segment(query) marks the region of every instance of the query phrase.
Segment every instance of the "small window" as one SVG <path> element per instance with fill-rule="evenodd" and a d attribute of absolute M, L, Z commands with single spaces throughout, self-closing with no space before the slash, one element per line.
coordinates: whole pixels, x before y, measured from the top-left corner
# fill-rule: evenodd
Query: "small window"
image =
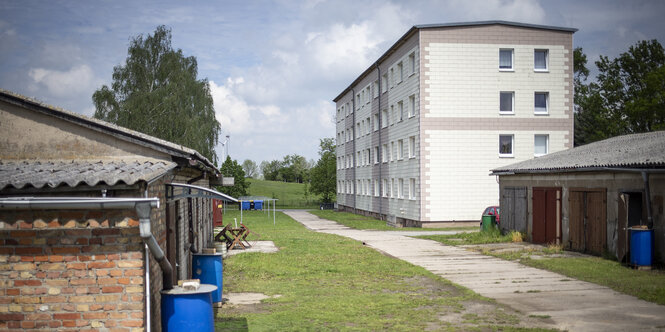
<path fill-rule="evenodd" d="M 548 69 L 548 50 L 535 50 L 534 53 L 534 69 L 537 71 L 547 71 Z"/>
<path fill-rule="evenodd" d="M 374 131 L 380 130 L 379 129 L 379 117 L 378 113 L 373 115 L 374 121 Z"/>
<path fill-rule="evenodd" d="M 403 121 L 404 117 L 404 108 L 403 101 L 399 101 L 398 103 L 399 121 Z"/>
<path fill-rule="evenodd" d="M 390 125 L 393 125 L 396 121 L 395 109 L 394 105 L 391 105 L 390 108 Z"/>
<path fill-rule="evenodd" d="M 379 95 L 379 84 L 377 79 L 373 84 L 373 98 L 377 98 Z"/>
<path fill-rule="evenodd" d="M 534 105 L 535 107 L 534 112 L 537 114 L 547 114 L 548 112 L 548 97 L 549 97 L 547 92 L 535 92 L 534 97 L 534 101 L 535 101 Z"/>
<path fill-rule="evenodd" d="M 397 80 L 398 78 L 398 83 L 401 83 L 403 80 L 403 63 L 401 62 L 399 62 L 397 66 L 397 72 L 398 70 L 397 76 L 398 74 Z"/>
<path fill-rule="evenodd" d="M 504 113 L 505 114 L 510 113 L 514 113 L 514 92 L 500 92 L 500 113 Z"/>
<path fill-rule="evenodd" d="M 513 49 L 500 49 L 499 52 L 499 69 L 502 70 L 513 70 Z"/>
<path fill-rule="evenodd" d="M 388 146 L 387 144 L 383 144 L 382 149 L 382 162 L 386 163 L 388 160 Z"/>
<path fill-rule="evenodd" d="M 514 136 L 512 135 L 500 135 L 499 138 L 499 156 L 502 157 L 512 157 L 513 155 L 513 146 Z"/>
<path fill-rule="evenodd" d="M 401 177 L 398 182 L 398 197 L 401 199 L 405 198 L 404 197 L 404 191 L 403 189 L 404 185 L 404 181 Z"/>
<path fill-rule="evenodd" d="M 542 156 L 547 154 L 548 152 L 548 135 L 535 135 L 534 138 L 534 156 Z"/>
<path fill-rule="evenodd" d="M 390 149 L 389 158 L 391 162 L 395 160 L 396 158 L 396 152 L 395 143 L 394 141 L 390 143 Z"/>
<path fill-rule="evenodd" d="M 408 112 L 408 116 L 409 118 L 414 116 L 415 114 L 415 95 L 410 95 L 412 96 L 409 96 Z"/>
<path fill-rule="evenodd" d="M 398 193 L 398 189 L 397 180 L 394 178 L 392 178 L 392 192 L 391 197 L 397 198 L 399 197 Z"/>
<path fill-rule="evenodd" d="M 383 193 L 383 197 L 388 197 L 388 190 L 387 179 L 383 179 L 382 182 Z"/>
<path fill-rule="evenodd" d="M 416 196 L 415 198 L 415 178 L 411 178 L 409 181 L 409 199 L 414 200 L 415 200 Z"/>
<path fill-rule="evenodd" d="M 386 128 L 388 125 L 388 113 L 387 109 L 382 110 L 381 121 L 382 128 Z"/>
<path fill-rule="evenodd" d="M 375 147 L 374 148 L 374 163 L 377 164 L 379 163 L 379 147 L 377 146 Z"/>
<path fill-rule="evenodd" d="M 382 90 L 383 93 L 387 92 L 388 88 L 388 83 L 389 83 L 388 79 L 388 75 L 387 73 L 383 75 L 381 80 Z"/>
<path fill-rule="evenodd" d="M 403 140 L 398 140 L 398 159 L 401 160 L 404 158 L 404 144 Z"/>
<path fill-rule="evenodd" d="M 393 88 L 395 84 L 395 79 L 394 68 L 391 68 L 390 71 L 390 88 Z"/>
<path fill-rule="evenodd" d="M 415 136 L 411 136 L 410 138 L 409 136 L 409 158 L 415 158 Z"/>
<path fill-rule="evenodd" d="M 379 186 L 379 180 L 374 180 L 374 196 L 377 197 L 380 195 Z"/>
<path fill-rule="evenodd" d="M 367 86 L 366 89 L 366 96 L 365 94 L 366 99 L 366 103 L 369 104 L 372 98 L 371 97 L 371 90 L 370 86 Z"/>
<path fill-rule="evenodd" d="M 409 65 L 410 75 L 415 74 L 415 52 L 412 52 L 409 56 Z"/>

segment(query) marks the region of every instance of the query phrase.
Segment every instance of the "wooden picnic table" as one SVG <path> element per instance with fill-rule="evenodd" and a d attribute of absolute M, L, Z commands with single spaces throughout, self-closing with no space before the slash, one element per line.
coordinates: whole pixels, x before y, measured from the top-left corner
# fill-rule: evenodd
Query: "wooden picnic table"
<path fill-rule="evenodd" d="M 245 249 L 251 246 L 247 240 L 247 237 L 251 232 L 246 226 L 241 223 L 241 227 L 237 228 L 233 228 L 230 224 L 226 226 L 215 236 L 215 240 L 220 241 L 225 241 L 227 246 L 227 250 L 231 250 L 235 248 Z"/>

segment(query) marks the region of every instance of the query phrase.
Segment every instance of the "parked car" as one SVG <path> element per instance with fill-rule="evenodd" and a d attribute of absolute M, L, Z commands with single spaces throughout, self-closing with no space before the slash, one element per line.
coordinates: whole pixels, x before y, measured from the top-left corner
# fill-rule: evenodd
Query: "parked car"
<path fill-rule="evenodd" d="M 486 208 L 481 216 L 480 224 L 481 230 L 482 228 L 482 216 L 487 215 L 494 215 L 495 217 L 495 221 L 497 226 L 500 225 L 500 207 L 498 206 L 490 206 Z"/>

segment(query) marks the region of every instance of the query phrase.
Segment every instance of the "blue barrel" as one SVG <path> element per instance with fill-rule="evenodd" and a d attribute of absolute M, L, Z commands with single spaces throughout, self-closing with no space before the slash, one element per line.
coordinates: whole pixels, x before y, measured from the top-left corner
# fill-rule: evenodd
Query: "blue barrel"
<path fill-rule="evenodd" d="M 262 210 L 263 200 L 255 200 L 254 203 L 254 209 L 257 210 Z"/>
<path fill-rule="evenodd" d="M 646 229 L 630 228 L 631 237 L 630 238 L 630 261 L 631 265 L 640 266 L 651 266 L 652 262 L 652 249 L 653 229 Z"/>
<path fill-rule="evenodd" d="M 243 201 L 241 202 L 242 210 L 250 210 L 251 208 L 251 202 L 249 201 Z"/>
<path fill-rule="evenodd" d="M 222 255 L 221 253 L 209 254 L 200 254 L 192 254 L 192 278 L 200 280 L 201 284 L 208 284 L 216 286 L 218 289 L 212 292 L 212 303 L 222 302 L 223 280 L 223 272 Z"/>
<path fill-rule="evenodd" d="M 218 288 L 212 285 L 201 284 L 200 288 L 195 291 L 186 291 L 180 287 L 176 287 L 170 290 L 163 290 L 161 293 L 161 313 L 162 329 L 164 332 L 189 331 L 207 331 L 214 332 L 214 318 L 211 293 Z"/>

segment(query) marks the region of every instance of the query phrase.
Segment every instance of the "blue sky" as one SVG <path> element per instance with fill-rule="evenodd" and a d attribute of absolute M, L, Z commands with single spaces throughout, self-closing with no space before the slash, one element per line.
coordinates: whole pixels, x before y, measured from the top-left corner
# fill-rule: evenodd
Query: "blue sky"
<path fill-rule="evenodd" d="M 13 91 L 65 109 L 91 116 L 95 110 L 91 98 L 93 92 L 104 84 L 110 85 L 113 67 L 124 63 L 131 36 L 152 33 L 159 24 L 172 28 L 173 46 L 182 49 L 185 55 L 197 57 L 200 77 L 210 81 L 217 117 L 222 125 L 222 136 L 230 135 L 229 154 L 236 160 L 251 159 L 257 161 L 279 159 L 288 154 L 297 154 L 316 160 L 319 138 L 335 136 L 333 99 L 378 57 L 414 24 L 459 22 L 497 19 L 577 28 L 574 38 L 575 46 L 583 47 L 592 64 L 600 54 L 615 57 L 639 40 L 654 39 L 665 42 L 665 1 L 582 1 L 493 0 L 403 1 L 369 0 L 249 1 L 66 1 L 0 0 L 0 88 Z"/>

